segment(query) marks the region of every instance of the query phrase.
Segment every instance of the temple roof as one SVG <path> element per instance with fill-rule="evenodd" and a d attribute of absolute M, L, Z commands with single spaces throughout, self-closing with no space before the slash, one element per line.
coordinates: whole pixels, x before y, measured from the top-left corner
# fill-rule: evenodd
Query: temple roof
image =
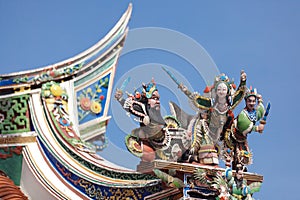
<path fill-rule="evenodd" d="M 28 199 L 28 197 L 22 192 L 18 186 L 16 186 L 12 180 L 2 172 L 0 172 L 0 199 L 4 200 L 13 199 Z"/>

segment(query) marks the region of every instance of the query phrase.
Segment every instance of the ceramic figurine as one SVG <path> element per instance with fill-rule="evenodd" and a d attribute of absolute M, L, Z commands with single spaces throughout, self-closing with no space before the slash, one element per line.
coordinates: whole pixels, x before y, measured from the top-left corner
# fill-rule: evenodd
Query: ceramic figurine
<path fill-rule="evenodd" d="M 219 162 L 216 148 L 219 144 L 221 134 L 226 127 L 230 124 L 234 117 L 233 110 L 242 100 L 246 90 L 246 73 L 241 70 L 240 84 L 237 90 L 235 85 L 225 74 L 221 74 L 215 77 L 214 85 L 206 87 L 202 96 L 197 92 L 190 92 L 187 87 L 178 81 L 171 72 L 164 68 L 163 68 L 171 78 L 185 94 L 196 108 L 198 113 L 188 122 L 187 130 L 188 134 L 193 138 L 192 141 L 191 148 L 187 150 L 183 156 L 182 160 L 185 160 L 189 162 L 197 162 L 204 164 L 217 165 Z"/>
<path fill-rule="evenodd" d="M 119 89 L 115 92 L 115 97 L 125 110 L 132 115 L 136 117 L 135 120 L 139 122 L 140 127 L 133 130 L 130 134 L 126 136 L 125 142 L 127 147 L 130 152 L 139 157 L 144 161 L 152 161 L 155 157 L 155 149 L 160 148 L 164 145 L 165 133 L 163 129 L 165 125 L 165 122 L 160 112 L 160 95 L 157 89 L 156 84 L 153 79 L 149 84 L 142 84 L 141 91 L 136 90 L 133 94 L 128 94 L 127 98 L 123 100 L 123 91 Z"/>
<path fill-rule="evenodd" d="M 255 132 L 262 133 L 264 129 L 266 123 L 266 119 L 269 112 L 270 106 L 269 102 L 266 109 L 264 108 L 262 96 L 258 94 L 256 89 L 250 88 L 247 92 L 244 98 L 246 106 L 234 120 L 232 126 L 228 128 L 225 132 L 224 139 L 224 145 L 227 150 L 227 154 L 230 153 L 230 155 L 233 159 L 233 168 L 235 169 L 236 165 L 239 164 L 243 165 L 248 165 L 252 163 L 252 154 L 248 146 L 247 137 L 251 132 Z"/>

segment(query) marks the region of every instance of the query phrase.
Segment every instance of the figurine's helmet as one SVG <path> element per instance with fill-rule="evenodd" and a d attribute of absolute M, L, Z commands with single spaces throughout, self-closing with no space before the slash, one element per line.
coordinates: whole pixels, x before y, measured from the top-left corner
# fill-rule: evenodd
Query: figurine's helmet
<path fill-rule="evenodd" d="M 219 84 L 224 83 L 227 87 L 227 93 L 228 95 L 232 95 L 233 91 L 232 90 L 236 89 L 236 85 L 234 83 L 233 79 L 231 80 L 223 73 L 215 77 L 214 84 L 214 89 L 216 90 Z"/>
<path fill-rule="evenodd" d="M 255 96 L 253 97 L 257 98 L 257 89 L 255 88 L 249 87 L 251 88 L 247 90 L 244 98 L 246 100 L 251 96 Z"/>
<path fill-rule="evenodd" d="M 151 97 L 153 93 L 153 92 L 157 91 L 156 82 L 155 84 L 154 79 L 152 79 L 150 83 L 146 84 L 143 83 L 143 95 L 145 95 L 147 99 L 151 98 Z"/>

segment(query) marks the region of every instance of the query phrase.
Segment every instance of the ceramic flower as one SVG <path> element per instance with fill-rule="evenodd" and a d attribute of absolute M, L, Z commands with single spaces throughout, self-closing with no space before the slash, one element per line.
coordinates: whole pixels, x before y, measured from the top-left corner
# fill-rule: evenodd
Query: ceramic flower
<path fill-rule="evenodd" d="M 91 102 L 89 98 L 85 97 L 83 97 L 80 101 L 80 105 L 82 109 L 86 111 L 90 110 L 91 104 Z"/>
<path fill-rule="evenodd" d="M 92 112 L 96 114 L 100 113 L 102 109 L 102 107 L 100 103 L 93 101 L 90 109 L 91 109 Z"/>

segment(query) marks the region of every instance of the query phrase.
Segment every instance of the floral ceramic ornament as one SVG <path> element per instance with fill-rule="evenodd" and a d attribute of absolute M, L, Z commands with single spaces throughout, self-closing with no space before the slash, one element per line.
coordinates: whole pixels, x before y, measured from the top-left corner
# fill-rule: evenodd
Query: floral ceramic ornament
<path fill-rule="evenodd" d="M 78 112 L 79 117 L 79 121 L 83 120 L 84 118 L 90 114 L 98 115 L 103 109 L 101 104 L 105 97 L 103 94 L 103 88 L 108 88 L 109 78 L 107 77 L 102 79 L 101 79 L 94 85 L 90 86 L 82 91 L 78 98 L 78 108 L 79 114 Z"/>

